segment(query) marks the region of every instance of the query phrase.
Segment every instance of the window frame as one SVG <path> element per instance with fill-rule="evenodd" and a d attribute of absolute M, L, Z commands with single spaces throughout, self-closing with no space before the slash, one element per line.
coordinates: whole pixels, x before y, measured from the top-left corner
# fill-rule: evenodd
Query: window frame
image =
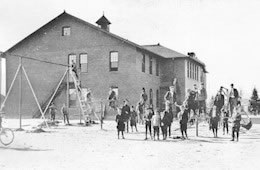
<path fill-rule="evenodd" d="M 153 74 L 153 60 L 152 56 L 149 56 L 149 74 Z"/>
<path fill-rule="evenodd" d="M 156 64 L 156 76 L 159 76 L 159 60 L 157 59 L 155 60 Z"/>
<path fill-rule="evenodd" d="M 71 27 L 69 26 L 63 26 L 62 29 L 62 36 L 70 36 L 71 34 Z M 68 31 L 69 34 L 64 34 Z M 66 32 L 66 29 L 70 29 L 68 30 Z"/>
<path fill-rule="evenodd" d="M 119 69 L 119 52 L 117 51 L 110 51 L 109 56 L 109 71 L 118 71 Z M 113 53 L 117 53 L 117 67 L 112 67 L 112 63 L 113 63 L 111 59 L 112 59 L 112 55 L 111 54 Z"/>
<path fill-rule="evenodd" d="M 149 104 L 152 105 L 153 105 L 153 90 L 151 88 L 149 91 Z"/>
<path fill-rule="evenodd" d="M 79 63 L 80 67 L 80 71 L 83 73 L 87 73 L 88 71 L 88 54 L 86 53 L 80 53 L 79 56 L 79 61 L 80 59 Z M 86 63 L 82 63 L 82 56 L 85 55 L 86 55 L 86 60 L 87 62 Z M 86 71 L 82 71 L 82 64 L 86 65 Z"/>
<path fill-rule="evenodd" d="M 142 72 L 146 73 L 145 72 L 145 54 L 143 54 L 142 57 Z"/>

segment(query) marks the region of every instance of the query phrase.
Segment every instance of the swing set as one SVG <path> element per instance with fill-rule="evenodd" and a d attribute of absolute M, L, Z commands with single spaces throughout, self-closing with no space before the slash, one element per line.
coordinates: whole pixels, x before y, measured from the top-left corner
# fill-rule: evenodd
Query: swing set
<path fill-rule="evenodd" d="M 82 116 L 82 115 L 89 116 L 88 114 L 84 114 L 88 111 L 87 110 L 81 96 L 82 90 L 71 69 L 69 65 L 61 64 L 42 60 L 28 57 L 14 54 L 11 54 L 11 56 L 18 57 L 19 59 L 19 64 L 6 95 L 1 105 L 0 110 L 1 111 L 4 109 L 6 101 L 7 101 L 12 90 L 16 79 L 18 79 L 18 74 L 19 76 L 19 103 L 18 107 L 19 119 L 19 127 L 18 131 L 22 131 L 22 115 L 21 111 L 22 107 L 22 77 L 23 73 L 32 93 L 35 101 L 39 110 L 41 115 L 40 119 L 43 119 L 45 124 L 48 129 L 50 127 L 49 126 L 46 120 L 45 115 L 49 107 L 58 91 L 58 90 L 66 76 L 67 75 L 67 105 L 68 107 L 69 101 L 69 85 L 70 81 L 69 80 L 69 76 L 71 76 L 73 80 L 73 82 L 75 86 L 77 98 L 79 102 L 80 110 L 79 117 L 80 121 L 80 125 L 81 124 Z M 67 67 L 52 95 L 47 104 L 44 110 L 42 108 L 37 97 L 28 75 L 25 68 L 24 67 L 22 61 L 23 58 L 31 60 L 36 60 L 36 61 L 45 63 L 52 64 L 59 66 Z M 100 121 L 101 123 L 101 129 L 102 127 L 102 115 L 100 120 L 95 112 L 96 119 L 97 117 Z M 102 101 L 101 104 L 101 113 L 103 112 L 102 105 Z"/>

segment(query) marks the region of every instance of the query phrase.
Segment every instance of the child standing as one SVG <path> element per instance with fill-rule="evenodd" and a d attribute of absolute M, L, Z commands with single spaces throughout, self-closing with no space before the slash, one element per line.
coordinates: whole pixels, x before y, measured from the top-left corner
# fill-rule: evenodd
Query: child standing
<path fill-rule="evenodd" d="M 124 118 L 121 114 L 121 110 L 122 109 L 118 108 L 118 113 L 116 117 L 117 126 L 118 138 L 119 140 L 119 135 L 121 131 L 122 137 L 122 139 L 126 139 L 124 137 L 124 133 L 125 127 Z"/>
<path fill-rule="evenodd" d="M 163 140 L 166 140 L 167 136 L 167 131 L 169 123 L 169 119 L 168 118 L 169 112 L 165 110 L 165 111 L 161 113 L 161 128 L 163 136 Z"/>
<path fill-rule="evenodd" d="M 155 141 L 155 136 L 157 133 L 157 138 L 159 141 L 159 129 L 161 122 L 161 118 L 159 113 L 156 109 L 155 113 L 156 114 L 152 116 L 152 122 L 154 133 L 154 139 Z"/>
<path fill-rule="evenodd" d="M 51 117 L 51 121 L 54 122 L 55 122 L 55 117 L 57 108 L 56 107 L 53 102 L 52 102 L 50 106 L 49 107 L 49 112 Z"/>
<path fill-rule="evenodd" d="M 138 132 L 136 122 L 137 124 L 137 114 L 135 110 L 134 111 L 134 106 L 131 107 L 130 116 L 130 125 L 133 133 L 133 125 L 135 127 L 136 131 L 137 132 Z"/>
<path fill-rule="evenodd" d="M 242 120 L 239 106 L 237 106 L 236 111 L 237 112 L 235 116 L 233 121 L 232 132 L 232 140 L 230 141 L 234 141 L 235 135 L 236 133 L 237 142 L 239 139 L 240 124 L 241 118 Z"/>
<path fill-rule="evenodd" d="M 226 109 L 226 111 L 224 111 L 223 125 L 223 136 L 225 133 L 225 129 L 228 135 L 229 130 L 228 127 L 228 123 L 229 113 Z"/>
<path fill-rule="evenodd" d="M 145 136 L 145 140 L 149 139 L 147 137 L 147 135 L 149 129 L 150 136 L 152 140 L 151 125 L 151 120 L 153 115 L 153 111 L 152 108 L 148 108 L 146 111 L 144 118 L 145 120 L 145 127 L 146 131 Z"/>
<path fill-rule="evenodd" d="M 61 113 L 63 114 L 64 122 L 65 125 L 67 120 L 67 125 L 70 125 L 69 120 L 68 109 L 65 103 L 64 103 L 61 109 Z"/>
<path fill-rule="evenodd" d="M 188 139 L 187 132 L 188 115 L 189 112 L 185 104 L 185 103 L 184 101 L 183 105 L 180 106 L 176 104 L 176 106 L 180 108 L 180 113 L 179 111 L 178 116 L 180 120 L 180 128 L 182 136 L 182 139 L 185 139 L 184 135 L 185 133 L 186 139 Z"/>

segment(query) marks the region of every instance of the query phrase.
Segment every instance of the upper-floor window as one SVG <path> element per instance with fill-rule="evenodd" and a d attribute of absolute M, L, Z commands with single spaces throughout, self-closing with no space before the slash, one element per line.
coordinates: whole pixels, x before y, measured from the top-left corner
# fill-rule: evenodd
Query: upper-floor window
<path fill-rule="evenodd" d="M 118 52 L 110 52 L 110 71 L 118 71 Z"/>
<path fill-rule="evenodd" d="M 142 72 L 145 72 L 145 54 L 143 54 L 142 61 Z"/>
<path fill-rule="evenodd" d="M 151 88 L 149 94 L 150 101 L 150 105 L 154 104 L 153 103 L 153 92 Z"/>
<path fill-rule="evenodd" d="M 152 74 L 152 63 L 153 65 L 152 61 L 152 57 L 150 55 L 149 60 L 149 73 Z"/>
<path fill-rule="evenodd" d="M 68 26 L 64 26 L 66 27 L 62 27 L 62 36 L 70 36 L 71 32 L 71 28 Z"/>
<path fill-rule="evenodd" d="M 159 60 L 157 58 L 156 63 L 156 76 L 159 76 Z"/>
<path fill-rule="evenodd" d="M 191 62 L 187 61 L 187 77 L 190 78 L 190 66 L 189 68 L 190 63 Z"/>
<path fill-rule="evenodd" d="M 81 54 L 80 55 L 80 64 L 81 72 L 88 72 L 88 55 L 85 53 Z"/>
<path fill-rule="evenodd" d="M 156 93 L 156 107 L 159 108 L 159 90 L 157 88 Z"/>

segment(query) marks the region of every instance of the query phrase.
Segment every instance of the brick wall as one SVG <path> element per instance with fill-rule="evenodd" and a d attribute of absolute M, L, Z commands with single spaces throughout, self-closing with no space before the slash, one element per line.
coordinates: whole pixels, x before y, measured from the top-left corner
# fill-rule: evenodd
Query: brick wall
<path fill-rule="evenodd" d="M 142 87 L 146 87 L 148 93 L 151 88 L 153 91 L 153 100 L 155 105 L 156 90 L 159 89 L 160 81 L 159 76 L 155 76 L 155 62 L 153 62 L 153 74 L 149 75 L 149 59 L 146 55 L 146 70 L 144 74 L 141 69 L 142 52 L 138 51 L 134 47 L 129 45 L 102 32 L 89 27 L 80 22 L 67 18 L 56 20 L 44 27 L 21 43 L 12 48 L 9 52 L 33 58 L 50 61 L 58 63 L 67 64 L 69 54 L 76 54 L 78 60 L 80 53 L 88 53 L 88 72 L 81 74 L 82 87 L 87 87 L 91 88 L 95 99 L 106 99 L 108 95 L 108 90 L 110 86 L 117 86 L 119 89 L 119 103 L 122 104 L 122 100 L 126 98 L 130 101 L 130 105 L 136 105 L 139 98 Z M 37 97 L 40 103 L 44 102 L 51 94 L 65 71 L 66 67 L 54 65 L 26 59 L 23 59 L 23 64 L 27 72 L 35 91 Z M 26 117 L 31 117 L 38 109 L 26 81 L 23 75 L 22 80 L 23 87 L 22 90 L 22 114 Z M 16 81 L 7 103 L 7 112 L 10 117 L 18 117 L 18 107 L 19 81 Z M 7 58 L 7 87 L 9 87 L 18 65 L 18 58 L 9 55 Z M 119 70 L 114 72 L 109 72 L 109 55 L 111 51 L 118 51 L 119 55 Z M 61 36 L 62 26 L 71 26 L 71 35 L 67 37 Z M 66 94 L 64 91 L 57 99 L 55 103 L 60 107 L 62 103 L 66 101 Z M 78 110 L 74 108 L 74 112 L 78 112 Z"/>

